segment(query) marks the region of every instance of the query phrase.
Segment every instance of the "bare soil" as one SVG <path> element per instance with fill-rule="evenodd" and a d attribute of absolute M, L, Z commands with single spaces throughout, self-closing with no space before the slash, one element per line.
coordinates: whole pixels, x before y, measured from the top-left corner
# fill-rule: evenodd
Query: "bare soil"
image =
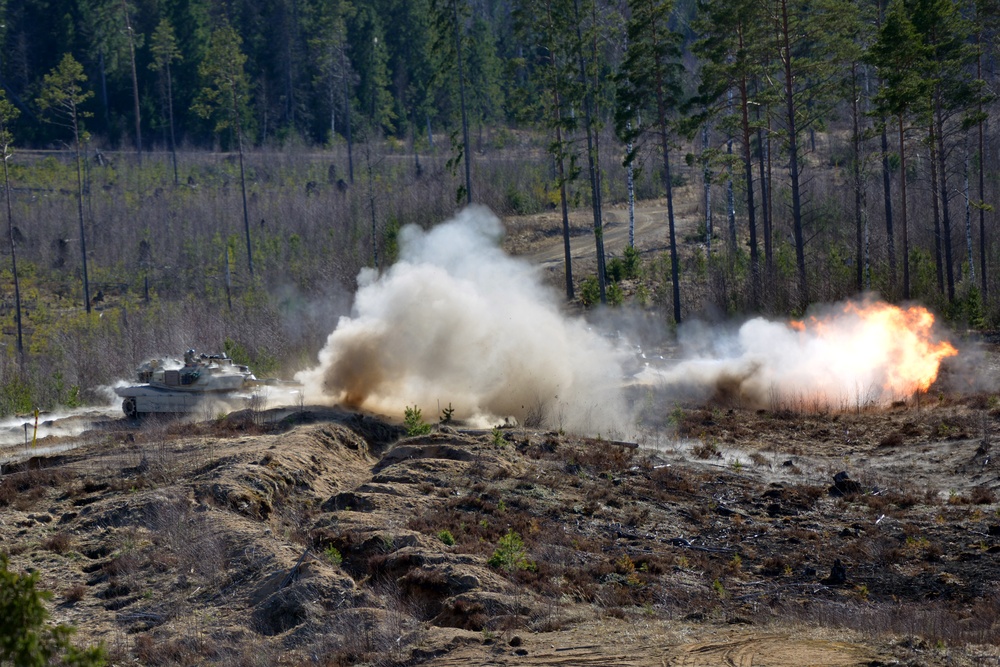
<path fill-rule="evenodd" d="M 677 408 L 633 447 L 625 443 L 519 428 L 477 431 L 442 425 L 426 436 L 405 438 L 400 427 L 371 416 L 323 408 L 277 413 L 269 424 L 246 412 L 213 422 L 128 425 L 83 434 L 76 449 L 5 465 L 0 480 L 0 543 L 16 568 L 40 572 L 42 585 L 53 592 L 52 617 L 78 627 L 81 641 L 105 641 L 116 664 L 641 665 L 985 665 L 1000 662 L 1000 506 L 992 440 L 1000 421 L 996 395 L 927 396 L 919 404 L 853 414 L 753 411 L 710 405 Z M 510 530 L 522 538 L 524 548 L 504 565 L 493 558 Z M 833 576 L 837 559 L 845 569 L 843 580 Z"/>

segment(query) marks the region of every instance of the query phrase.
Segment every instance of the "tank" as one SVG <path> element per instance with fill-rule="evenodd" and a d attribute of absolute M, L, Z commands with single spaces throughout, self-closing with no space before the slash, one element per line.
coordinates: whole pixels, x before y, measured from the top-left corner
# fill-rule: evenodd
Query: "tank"
<path fill-rule="evenodd" d="M 123 398 L 122 409 L 126 416 L 133 419 L 155 413 L 193 413 L 214 402 L 225 403 L 252 398 L 259 383 L 247 366 L 235 363 L 224 354 L 209 355 L 203 354 L 197 355 L 194 350 L 188 350 L 183 361 L 172 358 L 156 359 L 145 362 L 137 369 L 135 382 L 129 385 L 115 388 L 114 392 Z"/>

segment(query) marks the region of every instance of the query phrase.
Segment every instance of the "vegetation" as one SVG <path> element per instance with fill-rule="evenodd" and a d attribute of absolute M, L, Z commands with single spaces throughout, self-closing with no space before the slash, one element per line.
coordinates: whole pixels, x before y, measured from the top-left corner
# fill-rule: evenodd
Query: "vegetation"
<path fill-rule="evenodd" d="M 0 553 L 0 664 L 10 664 L 20 667 L 41 666 L 55 664 L 71 667 L 98 667 L 106 664 L 104 647 L 98 646 L 81 649 L 74 646 L 70 641 L 75 629 L 66 625 L 48 625 L 45 602 L 51 598 L 51 593 L 37 589 L 38 573 L 20 574 L 9 570 L 9 558 Z"/>
<path fill-rule="evenodd" d="M 100 385 L 125 375 L 145 356 L 171 349 L 218 348 L 228 337 L 275 372 L 298 370 L 312 358 L 340 314 L 317 307 L 353 290 L 358 269 L 394 258 L 402 224 L 433 225 L 473 200 L 503 214 L 527 215 L 558 206 L 563 237 L 566 299 L 586 305 L 633 302 L 679 322 L 706 305 L 724 313 L 800 314 L 812 303 L 840 299 L 869 289 L 888 299 L 921 299 L 961 326 L 994 327 L 1000 323 L 994 208 L 1000 189 L 1000 163 L 985 148 L 996 143 L 995 78 L 997 7 L 964 0 L 778 2 L 771 13 L 760 3 L 578 0 L 471 2 L 467 0 L 370 0 L 221 6 L 202 0 L 170 5 L 81 0 L 29 1 L 0 6 L 0 74 L 11 107 L 1 110 L 10 268 L 0 273 L 0 412 L 53 407 L 77 387 L 80 401 L 95 402 Z M 663 247 L 665 256 L 651 259 L 631 243 L 620 258 L 605 255 L 602 209 L 633 198 L 666 198 L 661 239 L 638 239 L 639 248 Z M 595 242 L 597 271 L 571 271 L 569 209 L 591 208 Z M 677 234 L 680 192 L 706 224 L 697 234 Z M 712 214 L 726 216 L 725 243 L 713 244 Z M 354 169 L 360 142 L 365 169 Z"/>
<path fill-rule="evenodd" d="M 431 432 L 432 426 L 423 420 L 421 408 L 415 406 L 406 406 L 404 413 L 404 425 L 408 436 L 412 437 L 427 434 Z"/>

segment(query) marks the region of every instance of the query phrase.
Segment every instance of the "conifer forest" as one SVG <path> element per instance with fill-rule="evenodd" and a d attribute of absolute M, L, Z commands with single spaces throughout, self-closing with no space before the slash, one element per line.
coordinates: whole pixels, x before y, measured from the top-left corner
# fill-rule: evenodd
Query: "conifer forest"
<path fill-rule="evenodd" d="M 349 304 L 361 268 L 383 269 L 397 257 L 399 229 L 410 223 L 429 228 L 468 204 L 482 204 L 502 217 L 558 213 L 551 236 L 595 247 L 596 266 L 566 267 L 553 282 L 572 308 L 628 307 L 646 310 L 667 328 L 709 312 L 726 316 L 802 316 L 810 306 L 872 292 L 893 303 L 921 302 L 958 330 L 995 331 L 1000 325 L 1000 129 L 997 119 L 1000 2 L 990 0 L 0 0 L 0 147 L 4 152 L 0 298 L 0 415 L 101 401 L 100 389 L 155 353 L 218 348 L 266 375 L 286 375 L 309 363 Z M 633 201 L 661 201 L 665 212 L 655 238 L 635 238 L 635 247 L 605 247 L 602 214 Z M 685 232 L 678 219 L 680 202 L 693 203 L 699 219 Z M 572 228 L 569 212 L 587 210 L 588 229 Z"/>

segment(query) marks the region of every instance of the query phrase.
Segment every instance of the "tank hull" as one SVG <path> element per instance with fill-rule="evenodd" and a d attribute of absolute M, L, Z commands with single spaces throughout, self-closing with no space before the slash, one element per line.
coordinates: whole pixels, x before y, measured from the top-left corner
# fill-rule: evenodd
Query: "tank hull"
<path fill-rule="evenodd" d="M 126 416 L 134 418 L 153 413 L 192 413 L 208 407 L 213 403 L 223 404 L 249 400 L 253 394 L 238 392 L 202 392 L 165 390 L 142 385 L 115 389 L 116 393 L 124 399 L 122 409 Z"/>
<path fill-rule="evenodd" d="M 191 413 L 213 408 L 211 404 L 216 403 L 224 410 L 234 403 L 251 399 L 258 384 L 256 379 L 246 366 L 237 365 L 223 355 L 195 357 L 191 350 L 183 363 L 174 359 L 157 359 L 144 363 L 137 371 L 138 383 L 116 388 L 114 393 L 123 398 L 122 410 L 127 417 L 136 419 L 148 414 L 166 414 Z"/>

